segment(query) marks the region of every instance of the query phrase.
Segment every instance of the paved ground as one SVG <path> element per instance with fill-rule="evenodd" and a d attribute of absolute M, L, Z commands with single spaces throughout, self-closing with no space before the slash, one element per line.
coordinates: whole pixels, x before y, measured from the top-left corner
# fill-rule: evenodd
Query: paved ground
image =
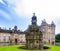
<path fill-rule="evenodd" d="M 55 45 L 60 46 L 60 43 L 56 43 Z"/>

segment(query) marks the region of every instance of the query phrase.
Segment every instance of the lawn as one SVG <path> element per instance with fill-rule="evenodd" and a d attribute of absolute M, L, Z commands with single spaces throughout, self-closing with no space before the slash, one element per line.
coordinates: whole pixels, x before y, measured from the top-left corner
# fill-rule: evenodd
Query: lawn
<path fill-rule="evenodd" d="M 13 46 L 4 46 L 0 47 L 0 51 L 60 51 L 60 46 L 46 45 L 46 46 L 50 47 L 50 49 L 44 50 L 31 50 L 19 49 L 18 47 L 22 45 L 15 45 Z"/>

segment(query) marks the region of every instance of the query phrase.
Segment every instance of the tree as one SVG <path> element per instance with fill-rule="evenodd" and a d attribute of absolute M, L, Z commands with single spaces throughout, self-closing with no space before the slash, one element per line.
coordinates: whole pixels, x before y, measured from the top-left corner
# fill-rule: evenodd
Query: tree
<path fill-rule="evenodd" d="M 60 42 L 60 34 L 59 32 L 56 36 L 56 42 Z"/>

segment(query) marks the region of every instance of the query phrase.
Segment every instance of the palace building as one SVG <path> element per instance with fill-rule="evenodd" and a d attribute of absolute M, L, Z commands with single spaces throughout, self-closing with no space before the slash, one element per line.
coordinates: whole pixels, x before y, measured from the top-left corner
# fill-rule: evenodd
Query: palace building
<path fill-rule="evenodd" d="M 24 32 L 22 32 L 16 28 L 18 27 L 16 26 L 15 25 L 14 29 L 10 30 L 12 29 L 7 30 L 5 29 L 1 29 L 0 27 L 0 46 L 9 45 L 19 44 L 22 43 L 26 43 L 25 39 L 25 35 Z"/>
<path fill-rule="evenodd" d="M 0 28 L 0 43 L 5 43 L 15 44 L 26 43 L 26 35 L 25 37 L 26 33 L 24 33 L 30 30 L 27 30 L 25 32 L 21 32 L 20 29 L 19 31 L 16 25 L 11 31 L 10 27 L 9 30 L 4 29 Z M 48 24 L 44 19 L 39 27 L 38 25 L 39 31 L 41 31 L 43 35 L 42 43 L 47 44 L 55 44 L 55 27 L 56 27 L 53 21 L 52 22 L 51 24 Z M 38 24 L 35 22 L 37 21 L 37 17 L 33 17 L 32 18 L 32 24 L 34 25 Z M 32 29 L 34 26 L 33 27 L 30 26 Z M 33 15 L 35 16 L 35 14 Z M 35 30 L 35 29 L 34 28 L 34 30 Z M 34 34 L 35 36 L 35 33 Z M 38 41 L 39 41 L 39 40 L 38 39 Z M 0 44 L 0 45 L 1 45 L 2 44 Z"/>
<path fill-rule="evenodd" d="M 49 24 L 44 20 L 43 20 L 40 26 L 41 27 L 39 27 L 43 34 L 43 43 L 48 44 L 55 44 L 55 25 L 53 21 L 51 22 L 53 23 Z"/>

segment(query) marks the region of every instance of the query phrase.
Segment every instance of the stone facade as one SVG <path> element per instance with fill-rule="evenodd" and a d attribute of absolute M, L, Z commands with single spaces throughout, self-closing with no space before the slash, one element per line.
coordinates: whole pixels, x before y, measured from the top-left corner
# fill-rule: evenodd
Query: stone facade
<path fill-rule="evenodd" d="M 5 30 L 7 29 L 3 30 L 5 29 L 0 29 L 0 46 L 3 42 L 5 44 L 6 43 L 13 44 L 17 44 L 26 43 L 25 36 L 24 32 L 18 31 L 17 29 L 11 30 Z"/>
<path fill-rule="evenodd" d="M 53 23 L 49 24 L 44 20 L 43 20 L 40 27 L 40 31 L 42 31 L 43 35 L 43 43 L 48 44 L 55 44 L 55 25 L 53 21 L 51 22 Z"/>
<path fill-rule="evenodd" d="M 5 42 L 10 42 L 10 35 L 11 37 L 10 33 L 8 33 L 0 32 L 0 43 L 5 43 L 3 42 L 7 43 Z"/>
<path fill-rule="evenodd" d="M 25 44 L 26 43 L 25 36 L 25 34 L 23 33 L 19 34 L 17 33 L 15 34 L 14 32 L 12 35 L 11 33 L 11 37 L 10 40 L 12 44 L 22 44 L 20 43 Z"/>

